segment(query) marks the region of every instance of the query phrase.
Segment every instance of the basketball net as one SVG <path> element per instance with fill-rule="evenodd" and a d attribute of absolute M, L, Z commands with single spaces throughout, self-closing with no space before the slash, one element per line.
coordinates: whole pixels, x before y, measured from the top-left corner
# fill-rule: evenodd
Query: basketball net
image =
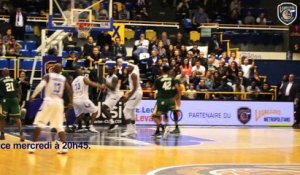
<path fill-rule="evenodd" d="M 76 24 L 76 28 L 78 32 L 78 38 L 88 38 L 86 37 L 90 36 L 90 32 L 93 27 L 93 24 L 88 22 L 77 22 Z"/>

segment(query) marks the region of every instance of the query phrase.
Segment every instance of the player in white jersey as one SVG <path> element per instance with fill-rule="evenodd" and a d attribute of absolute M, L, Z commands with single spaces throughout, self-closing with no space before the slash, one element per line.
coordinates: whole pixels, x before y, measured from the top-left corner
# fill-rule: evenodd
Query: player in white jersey
<path fill-rule="evenodd" d="M 121 96 L 119 93 L 118 81 L 118 77 L 114 74 L 114 68 L 115 62 L 109 62 L 109 64 L 106 64 L 106 70 L 108 74 L 105 79 L 105 86 L 107 93 L 105 100 L 102 105 L 101 110 L 102 108 L 102 113 L 108 118 L 110 125 L 108 129 L 109 132 L 116 130 L 118 127 L 114 122 L 111 115 L 111 110 L 113 110 L 113 107 L 116 106 L 119 101 Z"/>
<path fill-rule="evenodd" d="M 92 114 L 91 117 L 91 124 L 89 127 L 89 131 L 94 133 L 98 133 L 98 132 L 94 127 L 93 125 L 97 115 L 98 115 L 98 109 L 95 105 L 89 98 L 89 86 L 96 88 L 100 88 L 100 84 L 91 81 L 88 77 L 84 76 L 84 71 L 82 67 L 80 67 L 76 69 L 76 71 L 77 77 L 73 80 L 72 84 L 73 94 L 73 104 L 76 117 L 75 125 L 77 128 L 76 123 L 78 122 L 83 118 L 85 114 Z"/>
<path fill-rule="evenodd" d="M 142 89 L 140 85 L 140 75 L 138 66 L 133 64 L 129 63 L 127 67 L 128 73 L 129 85 L 130 91 L 126 94 L 124 100 L 123 98 L 123 102 L 126 102 L 124 108 L 123 112 L 126 120 L 127 127 L 125 132 L 120 135 L 123 136 L 123 137 L 134 134 L 136 133 L 135 124 L 136 113 L 135 112 L 138 105 L 139 105 L 142 98 L 143 93 Z"/>
<path fill-rule="evenodd" d="M 70 85 L 66 82 L 66 78 L 60 74 L 62 69 L 62 65 L 57 63 L 53 69 L 53 73 L 50 73 L 44 76 L 42 80 L 36 88 L 31 97 L 31 101 L 45 88 L 45 96 L 42 104 L 36 117 L 33 124 L 37 126 L 34 132 L 33 138 L 33 142 L 37 141 L 41 131 L 50 121 L 50 127 L 56 129 L 61 142 L 65 142 L 65 134 L 63 126 L 64 115 L 64 111 L 63 94 L 65 87 L 68 94 L 69 102 L 68 107 L 71 108 L 73 104 L 72 89 Z M 68 151 L 65 149 L 60 149 L 58 153 L 65 153 Z M 34 149 L 30 149 L 29 152 L 32 153 L 36 150 Z"/>

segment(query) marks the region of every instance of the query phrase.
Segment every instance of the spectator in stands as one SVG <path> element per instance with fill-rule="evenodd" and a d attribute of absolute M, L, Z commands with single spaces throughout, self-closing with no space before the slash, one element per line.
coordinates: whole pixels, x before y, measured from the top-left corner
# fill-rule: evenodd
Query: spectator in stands
<path fill-rule="evenodd" d="M 295 81 L 295 77 L 294 74 L 290 74 L 288 77 L 288 82 L 286 83 L 284 83 L 283 87 L 281 89 L 281 95 L 282 93 L 281 100 L 284 101 L 288 101 L 295 102 L 299 100 L 299 89 L 298 85 Z"/>
<path fill-rule="evenodd" d="M 11 9 L 8 2 L 6 1 L 2 1 L 1 4 L 0 11 L 0 15 L 10 15 L 10 13 Z"/>
<path fill-rule="evenodd" d="M 18 43 L 17 43 L 15 39 L 11 39 L 11 40 L 7 42 L 5 47 L 6 49 L 6 55 L 9 56 L 16 56 L 16 57 L 20 56 L 20 49 L 22 46 Z"/>
<path fill-rule="evenodd" d="M 85 67 L 92 68 L 90 67 L 95 68 L 97 69 L 98 64 L 101 63 L 105 62 L 105 60 L 101 58 L 101 54 L 99 48 L 96 46 L 94 46 L 92 52 L 92 54 L 87 56 L 85 62 Z"/>
<path fill-rule="evenodd" d="M 217 54 L 221 54 L 222 52 L 221 44 L 219 40 L 218 39 L 216 34 L 213 34 L 213 35 L 209 43 L 209 53 L 213 52 Z"/>
<path fill-rule="evenodd" d="M 188 0 L 182 0 L 178 5 L 176 9 L 177 12 L 177 16 L 179 20 L 186 18 L 189 18 L 189 12 L 190 8 L 188 2 Z"/>
<path fill-rule="evenodd" d="M 218 71 L 220 75 L 220 76 L 224 76 L 228 69 L 228 68 L 229 67 L 225 66 L 225 62 L 222 60 L 218 62 L 220 63 L 219 64 Z"/>
<path fill-rule="evenodd" d="M 265 13 L 262 12 L 256 19 L 256 22 L 257 24 L 266 25 L 267 21 L 266 16 L 265 18 Z"/>
<path fill-rule="evenodd" d="M 255 18 L 252 14 L 251 11 L 247 11 L 247 14 L 244 19 L 244 24 L 255 24 Z"/>
<path fill-rule="evenodd" d="M 192 67 L 190 63 L 189 65 L 189 60 L 186 58 L 185 58 L 182 63 L 180 67 L 181 71 L 183 71 L 187 76 L 191 76 L 192 71 Z"/>
<path fill-rule="evenodd" d="M 213 89 L 215 89 L 221 85 L 221 77 L 218 71 L 217 71 L 213 73 L 214 85 Z"/>
<path fill-rule="evenodd" d="M 177 64 L 180 65 L 182 64 L 183 60 L 181 56 L 180 55 L 180 50 L 178 49 L 177 48 L 174 52 L 174 57 L 173 57 L 176 61 Z"/>
<path fill-rule="evenodd" d="M 194 71 L 193 70 L 192 74 L 189 79 L 189 83 L 193 83 L 195 86 L 195 87 L 199 84 L 200 80 L 200 75 L 196 73 L 198 72 Z"/>
<path fill-rule="evenodd" d="M 115 40 L 115 41 L 112 47 L 112 52 L 114 57 L 118 57 L 116 56 L 118 55 L 124 58 L 125 59 L 127 55 L 127 51 L 125 45 L 121 44 L 121 40 L 120 37 L 116 37 Z"/>
<path fill-rule="evenodd" d="M 129 87 L 128 72 L 126 68 L 122 70 L 124 71 L 123 72 L 121 77 L 119 77 L 120 81 L 119 79 L 120 83 L 120 89 L 123 90 L 128 90 L 129 88 Z"/>
<path fill-rule="evenodd" d="M 134 46 L 135 44 L 136 49 L 133 53 L 134 58 L 137 63 L 137 60 L 139 60 L 139 55 L 142 53 L 148 53 L 149 43 L 150 42 L 146 39 L 145 38 L 145 34 L 143 33 L 140 34 L 140 39 L 135 41 Z"/>
<path fill-rule="evenodd" d="M 210 72 L 214 72 L 218 70 L 219 69 L 215 66 L 214 66 L 213 62 L 214 64 L 214 62 L 212 58 L 209 58 L 207 64 L 207 70 L 212 71 Z"/>
<path fill-rule="evenodd" d="M 12 35 L 12 30 L 13 29 L 10 28 L 6 29 L 6 33 L 5 31 L 6 35 L 4 35 L 2 39 L 4 44 L 13 41 L 11 40 L 16 38 Z"/>
<path fill-rule="evenodd" d="M 168 37 L 167 31 L 166 33 L 164 30 L 161 34 L 161 41 L 162 41 L 165 48 L 166 50 L 168 48 L 171 43 L 169 38 Z"/>
<path fill-rule="evenodd" d="M 213 90 L 214 85 L 214 81 L 213 76 L 211 71 L 207 71 L 206 75 L 203 79 L 205 80 L 205 83 L 209 90 Z"/>
<path fill-rule="evenodd" d="M 194 14 L 192 20 L 193 25 L 196 27 L 197 27 L 201 24 L 203 23 L 207 23 L 209 22 L 209 18 L 208 16 L 205 12 L 203 8 L 204 7 L 198 6 L 198 8 L 196 12 Z"/>
<path fill-rule="evenodd" d="M 160 58 L 158 55 L 156 50 L 152 50 L 151 53 L 151 55 L 149 59 L 148 60 L 148 66 L 150 67 L 158 64 L 158 61 Z"/>
<path fill-rule="evenodd" d="M 70 70 L 74 69 L 74 64 L 75 66 L 76 60 L 77 60 L 76 55 L 74 51 L 70 51 L 69 55 L 66 62 L 65 69 Z"/>
<path fill-rule="evenodd" d="M 185 45 L 181 45 L 180 50 L 181 57 L 186 57 L 187 55 L 187 50 Z M 190 60 L 189 59 L 189 61 L 190 61 Z"/>
<path fill-rule="evenodd" d="M 241 1 L 237 0 L 232 0 L 232 2 L 230 4 L 230 11 L 238 10 L 237 11 L 239 14 L 241 10 Z"/>
<path fill-rule="evenodd" d="M 103 20 L 108 20 L 108 12 L 104 7 L 102 2 L 101 4 L 100 2 L 98 11 L 96 11 L 95 16 L 96 19 Z"/>
<path fill-rule="evenodd" d="M 30 90 L 30 85 L 28 79 L 27 79 L 25 71 L 21 70 L 18 78 L 17 79 L 19 85 L 21 90 L 21 95 L 19 105 L 20 103 L 21 113 L 21 119 L 24 119 L 26 115 L 27 111 L 25 107 L 26 105 L 26 99 L 28 90 Z"/>
<path fill-rule="evenodd" d="M 108 31 L 104 31 L 106 32 L 101 32 L 98 36 L 97 41 L 97 45 L 100 46 L 101 50 L 104 46 L 104 45 L 108 44 L 110 48 L 112 45 L 112 38 L 110 34 L 109 35 Z"/>
<path fill-rule="evenodd" d="M 189 65 L 190 63 L 193 67 L 195 64 L 195 63 L 198 59 L 198 57 L 194 56 L 193 52 L 192 51 L 188 51 L 186 55 L 186 59 L 187 57 L 189 61 Z"/>
<path fill-rule="evenodd" d="M 270 84 L 268 82 L 264 82 L 262 87 L 261 92 L 266 93 L 272 93 L 274 92 L 271 88 Z M 264 101 L 268 101 L 272 100 L 272 94 L 260 94 L 258 97 L 258 99 Z"/>
<path fill-rule="evenodd" d="M 233 87 L 233 92 L 245 92 L 245 87 L 242 85 L 240 80 L 238 78 L 235 83 L 234 85 L 233 83 L 232 89 Z M 239 95 L 235 95 L 235 100 L 241 100 L 242 99 L 242 95 L 240 93 Z"/>
<path fill-rule="evenodd" d="M 228 63 L 230 58 L 227 53 L 227 51 L 223 51 L 220 57 L 219 56 L 220 60 L 223 60 L 225 62 L 223 63 Z"/>
<path fill-rule="evenodd" d="M 165 48 L 164 49 L 164 44 L 162 40 L 161 39 L 158 43 L 158 45 L 156 49 L 159 57 L 167 57 L 167 52 Z"/>
<path fill-rule="evenodd" d="M 149 99 L 153 99 L 154 95 L 154 93 L 150 91 L 154 90 L 152 88 L 151 82 L 149 81 L 148 80 L 145 84 L 144 88 L 143 86 L 143 92 L 144 90 L 143 94 L 143 98 Z M 146 91 L 148 92 L 145 92 Z"/>
<path fill-rule="evenodd" d="M 221 85 L 214 90 L 217 92 L 233 92 L 233 88 L 232 87 L 228 85 L 228 82 L 226 77 L 222 77 L 221 84 Z M 213 95 L 214 100 L 215 99 L 226 100 L 233 100 L 234 98 L 233 94 L 221 94 L 217 95 Z"/>
<path fill-rule="evenodd" d="M 195 85 L 192 83 L 189 84 L 189 89 L 184 93 L 184 97 L 189 100 L 195 100 L 197 97 L 197 91 L 195 89 Z"/>
<path fill-rule="evenodd" d="M 282 89 L 286 82 L 287 84 L 288 80 L 288 75 L 283 75 L 283 76 L 281 80 L 277 85 L 277 97 L 279 98 L 276 98 L 281 100 L 282 98 L 282 94 L 283 96 L 282 91 Z"/>
<path fill-rule="evenodd" d="M 73 37 L 73 33 L 71 32 L 69 32 L 66 38 L 63 40 L 64 48 L 67 51 L 71 51 L 75 50 L 80 51 L 80 47 L 77 46 L 77 41 L 76 37 Z"/>
<path fill-rule="evenodd" d="M 238 67 L 241 63 L 240 59 L 236 57 L 236 52 L 232 51 L 230 55 L 230 58 L 228 62 L 230 66 L 232 61 L 233 63 L 233 61 L 237 63 L 238 65 Z"/>
<path fill-rule="evenodd" d="M 180 49 L 183 44 L 184 46 L 187 45 L 187 42 L 184 40 L 183 35 L 181 32 L 178 32 L 176 36 L 176 39 L 173 41 L 172 45 L 173 45 L 178 49 Z"/>
<path fill-rule="evenodd" d="M 238 77 L 237 78 L 244 87 L 248 87 L 249 83 L 249 79 L 245 77 L 243 72 L 244 71 L 240 70 L 238 72 Z"/>
<path fill-rule="evenodd" d="M 166 52 L 167 50 L 167 58 L 169 59 L 175 57 L 175 47 L 171 44 L 170 44 L 167 49 Z"/>
<path fill-rule="evenodd" d="M 200 50 L 198 48 L 198 44 L 199 43 L 195 42 L 194 41 L 193 46 L 189 51 L 192 51 L 194 56 L 198 56 L 200 54 Z"/>
<path fill-rule="evenodd" d="M 101 50 L 101 54 L 100 54 L 102 59 L 107 60 L 112 60 L 113 58 L 113 54 L 110 49 L 110 46 L 107 44 L 105 44 L 103 48 Z"/>
<path fill-rule="evenodd" d="M 205 56 L 204 52 L 200 52 L 199 58 L 198 58 L 200 61 L 202 66 L 203 65 L 205 67 L 207 67 L 207 58 Z"/>
<path fill-rule="evenodd" d="M 206 68 L 203 66 L 202 66 L 200 61 L 198 59 L 195 63 L 195 66 L 192 67 L 192 72 L 197 72 L 195 73 L 201 76 L 199 77 L 204 77 L 206 73 Z"/>
<path fill-rule="evenodd" d="M 240 18 L 240 14 L 237 9 L 233 9 L 231 12 L 229 17 L 227 21 L 229 24 L 240 24 L 241 22 Z"/>
<path fill-rule="evenodd" d="M 180 73 L 180 69 L 177 63 L 176 64 L 176 60 L 174 58 L 170 60 L 170 69 L 174 71 L 176 76 L 178 74 Z"/>
<path fill-rule="evenodd" d="M 82 56 L 80 56 L 81 59 L 86 57 L 92 54 L 93 53 L 93 49 L 95 46 L 94 40 L 92 36 L 88 36 L 87 39 L 87 43 L 84 44 L 82 52 Z"/>
<path fill-rule="evenodd" d="M 146 7 L 147 3 L 146 0 L 137 0 L 135 5 L 137 10 L 139 10 L 145 7 Z"/>
<path fill-rule="evenodd" d="M 150 20 L 149 17 L 149 13 L 147 12 L 147 8 L 145 7 L 140 8 L 142 9 L 138 9 L 134 12 L 133 19 L 134 20 L 140 20 L 145 21 Z"/>
<path fill-rule="evenodd" d="M 25 30 L 25 26 L 27 23 L 27 17 L 25 13 L 23 13 L 21 7 L 17 7 L 15 12 L 10 15 L 9 24 L 13 27 L 14 35 L 16 40 L 24 40 Z"/>
<path fill-rule="evenodd" d="M 247 96 L 247 99 L 252 100 L 256 100 L 259 92 L 260 92 L 260 88 L 257 86 L 255 81 L 252 81 L 250 87 L 249 85 L 246 89 L 248 93 L 249 91 L 251 94 Z"/>
<path fill-rule="evenodd" d="M 209 88 L 206 86 L 205 81 L 204 79 L 201 79 L 199 83 L 196 87 L 196 90 L 202 92 L 208 91 Z M 205 94 L 201 93 L 199 93 L 198 96 L 199 99 L 205 99 Z"/>
<path fill-rule="evenodd" d="M 242 72 L 243 70 L 244 78 L 245 76 L 248 80 L 250 78 L 251 70 L 255 68 L 255 63 L 254 59 L 252 59 L 252 63 L 250 65 L 249 63 L 249 59 L 247 57 L 243 56 L 242 58 L 243 64 L 241 66 Z"/>
<path fill-rule="evenodd" d="M 185 71 L 181 69 L 180 72 L 181 73 L 176 76 L 177 81 L 178 79 L 180 83 L 181 84 L 185 87 L 189 84 L 190 80 L 189 82 L 189 76 L 185 74 L 187 73 L 183 72 Z"/>
<path fill-rule="evenodd" d="M 257 69 L 254 69 L 254 74 L 252 78 L 251 79 L 250 77 L 251 81 L 255 81 L 257 86 L 260 87 L 261 87 L 261 86 L 263 82 Z"/>
<path fill-rule="evenodd" d="M 116 59 L 115 74 L 116 72 L 116 74 L 119 78 L 120 79 L 123 73 L 123 68 L 124 70 L 123 65 L 123 61 L 122 57 L 120 57 Z"/>
<path fill-rule="evenodd" d="M 126 8 L 125 4 L 121 4 L 123 5 L 120 7 L 122 7 L 119 13 L 119 17 L 118 15 L 119 18 L 117 19 L 122 20 L 130 20 L 130 13 Z"/>
<path fill-rule="evenodd" d="M 212 53 L 209 58 L 210 60 L 211 58 L 212 64 L 213 66 L 217 68 L 219 67 L 219 63 L 220 61 L 216 59 L 216 55 L 213 53 Z"/>
<path fill-rule="evenodd" d="M 117 4 L 113 4 L 113 10 L 112 15 L 113 19 L 118 19 L 119 17 L 118 7 Z"/>
<path fill-rule="evenodd" d="M 157 36 L 156 35 L 154 36 L 150 39 L 149 46 L 148 52 L 149 51 L 150 53 L 153 49 L 157 49 L 158 43 Z"/>
<path fill-rule="evenodd" d="M 5 44 L 1 38 L 0 39 L 0 54 L 1 56 L 5 56 L 6 54 L 6 48 Z"/>
<path fill-rule="evenodd" d="M 228 68 L 229 73 L 228 80 L 229 78 L 230 82 L 235 82 L 238 76 L 238 71 L 239 71 L 237 63 L 233 61 L 234 62 L 231 62 L 229 69 Z"/>
<path fill-rule="evenodd" d="M 158 59 L 157 64 L 156 64 L 152 66 L 151 65 L 153 80 L 157 79 L 160 75 L 161 75 L 163 66 L 163 61 L 162 59 Z"/>

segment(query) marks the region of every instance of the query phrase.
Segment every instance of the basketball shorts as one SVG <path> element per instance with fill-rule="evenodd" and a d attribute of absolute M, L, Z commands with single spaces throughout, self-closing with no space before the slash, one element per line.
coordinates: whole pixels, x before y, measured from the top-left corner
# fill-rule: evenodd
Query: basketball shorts
<path fill-rule="evenodd" d="M 78 117 L 82 114 L 85 114 L 94 113 L 98 111 L 98 108 L 96 106 L 91 100 L 87 99 L 74 99 L 73 104 L 73 106 L 76 117 Z"/>
<path fill-rule="evenodd" d="M 153 115 L 158 116 L 163 115 L 161 114 L 166 114 L 170 111 L 174 111 L 179 110 L 178 106 L 176 102 L 173 98 L 166 98 L 168 99 L 162 98 L 158 98 L 155 106 L 153 111 Z"/>
<path fill-rule="evenodd" d="M 21 116 L 20 108 L 18 98 L 7 98 L 2 100 L 2 108 L 1 117 L 5 118 L 8 115 L 12 117 L 15 117 L 20 118 Z"/>
<path fill-rule="evenodd" d="M 64 131 L 63 125 L 64 119 L 64 107 L 63 100 L 44 100 L 40 108 L 34 121 L 34 125 L 39 126 L 37 127 L 44 128 L 49 122 L 51 128 L 56 128 L 58 132 Z"/>
<path fill-rule="evenodd" d="M 128 100 L 125 104 L 124 108 L 130 109 L 134 109 L 137 108 L 140 103 L 142 99 L 143 94 L 142 90 L 139 90 L 133 94 Z"/>
<path fill-rule="evenodd" d="M 121 97 L 119 94 L 107 94 L 107 95 L 104 102 L 103 101 L 103 105 L 104 105 L 108 106 L 111 111 L 115 105 L 116 106 L 119 101 Z"/>

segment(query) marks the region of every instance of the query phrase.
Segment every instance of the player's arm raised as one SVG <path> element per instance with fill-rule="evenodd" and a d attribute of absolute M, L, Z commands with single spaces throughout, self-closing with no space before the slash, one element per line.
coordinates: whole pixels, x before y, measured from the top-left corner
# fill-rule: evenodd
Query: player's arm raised
<path fill-rule="evenodd" d="M 65 87 L 69 100 L 68 108 L 72 108 L 73 106 L 73 92 L 72 88 L 68 82 L 66 80 L 65 85 Z"/>
<path fill-rule="evenodd" d="M 49 75 L 45 75 L 42 80 L 35 89 L 30 99 L 32 100 L 36 98 L 36 96 L 40 94 L 41 90 L 42 91 L 49 81 Z"/>
<path fill-rule="evenodd" d="M 85 84 L 98 89 L 99 87 L 100 89 L 100 84 L 92 81 L 87 77 L 86 76 L 83 80 Z"/>

